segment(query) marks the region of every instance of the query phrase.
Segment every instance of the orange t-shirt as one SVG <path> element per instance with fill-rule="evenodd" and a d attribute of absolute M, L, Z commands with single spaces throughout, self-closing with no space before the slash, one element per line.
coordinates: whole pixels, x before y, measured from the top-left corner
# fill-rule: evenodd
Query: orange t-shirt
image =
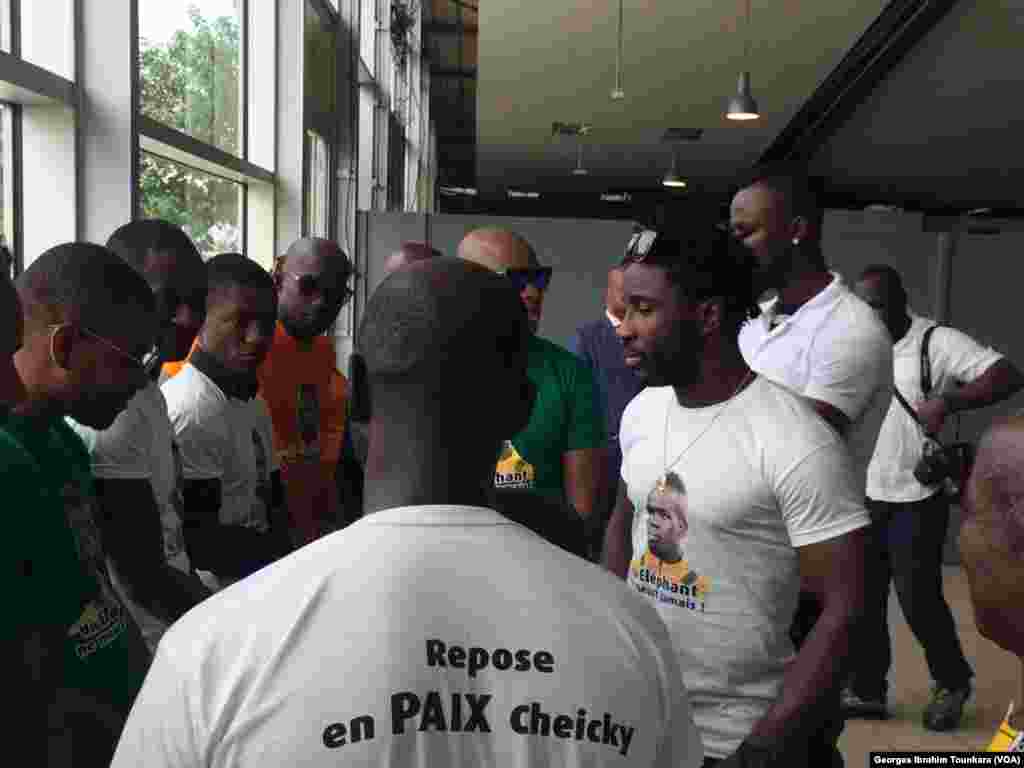
<path fill-rule="evenodd" d="M 333 522 L 336 518 L 338 502 L 335 472 L 341 449 L 347 411 L 348 381 L 337 369 L 333 339 L 322 336 L 314 338 L 311 343 L 302 343 L 290 336 L 279 322 L 270 352 L 258 372 L 260 394 L 269 407 L 273 423 L 275 449 L 281 470 L 292 524 L 302 544 L 312 541 L 323 532 L 321 521 Z"/>

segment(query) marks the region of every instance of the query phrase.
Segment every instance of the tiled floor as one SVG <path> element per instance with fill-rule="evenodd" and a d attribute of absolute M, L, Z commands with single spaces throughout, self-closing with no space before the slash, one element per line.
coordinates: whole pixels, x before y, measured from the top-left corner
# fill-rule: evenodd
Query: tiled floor
<path fill-rule="evenodd" d="M 1010 700 L 1019 696 L 1020 665 L 1016 659 L 979 635 L 976 629 L 965 576 L 960 566 L 945 566 L 944 571 L 945 594 L 955 618 L 965 653 L 975 672 L 975 694 L 968 702 L 962 727 L 954 732 L 943 734 L 926 731 L 921 724 L 922 713 L 929 699 L 931 682 L 923 654 L 904 619 L 894 593 L 890 595 L 890 629 L 893 639 L 893 667 L 890 673 L 890 707 L 894 716 L 887 721 L 849 720 L 839 743 L 849 768 L 867 768 L 869 751 L 892 750 L 984 750 L 1005 713 Z"/>

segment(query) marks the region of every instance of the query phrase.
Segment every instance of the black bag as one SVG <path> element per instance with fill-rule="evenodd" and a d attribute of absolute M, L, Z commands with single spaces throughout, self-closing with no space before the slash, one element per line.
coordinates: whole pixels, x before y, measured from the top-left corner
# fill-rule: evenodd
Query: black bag
<path fill-rule="evenodd" d="M 904 408 L 921 428 L 925 436 L 924 454 L 914 470 L 915 478 L 924 485 L 943 484 L 943 490 L 949 498 L 958 499 L 963 493 L 974 459 L 974 447 L 970 443 L 959 440 L 960 420 L 957 415 L 956 436 L 953 443 L 945 446 L 938 436 L 930 433 L 901 393 L 894 386 L 894 394 Z M 937 323 L 928 328 L 923 336 L 920 363 L 921 388 L 926 400 L 931 394 L 932 389 L 930 351 L 930 339 L 935 329 L 941 325 Z"/>

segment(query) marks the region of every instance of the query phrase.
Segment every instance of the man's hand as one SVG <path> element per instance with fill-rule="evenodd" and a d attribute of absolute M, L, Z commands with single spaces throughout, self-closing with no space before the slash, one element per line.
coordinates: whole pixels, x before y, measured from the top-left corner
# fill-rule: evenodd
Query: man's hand
<path fill-rule="evenodd" d="M 949 415 L 949 408 L 945 399 L 941 397 L 937 397 L 918 402 L 917 406 L 917 411 L 918 417 L 929 433 L 933 435 L 939 435 L 941 432 Z"/>

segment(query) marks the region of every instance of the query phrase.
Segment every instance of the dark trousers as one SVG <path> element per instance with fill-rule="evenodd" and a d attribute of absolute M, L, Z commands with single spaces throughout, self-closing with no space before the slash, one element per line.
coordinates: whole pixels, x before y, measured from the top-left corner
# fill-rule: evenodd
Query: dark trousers
<path fill-rule="evenodd" d="M 834 746 L 824 753 L 805 752 L 801 749 L 801 745 L 795 745 L 794 750 L 788 752 L 773 762 L 777 763 L 777 768 L 823 768 L 844 768 L 845 763 L 841 754 Z M 722 762 L 719 758 L 706 757 L 702 764 L 702 768 L 713 768 Z M 771 768 L 776 768 L 775 764 Z"/>
<path fill-rule="evenodd" d="M 857 650 L 850 661 L 851 687 L 859 696 L 867 697 L 884 696 L 887 692 L 887 675 L 893 659 L 887 618 L 889 583 L 893 581 L 900 605 L 910 629 L 924 650 L 930 673 L 937 685 L 953 690 L 967 686 L 973 673 L 964 656 L 951 612 L 942 592 L 942 555 L 949 522 L 949 501 L 941 492 L 925 500 L 906 503 L 891 503 L 867 500 L 872 521 L 867 568 L 867 603 L 862 625 L 858 629 Z"/>

